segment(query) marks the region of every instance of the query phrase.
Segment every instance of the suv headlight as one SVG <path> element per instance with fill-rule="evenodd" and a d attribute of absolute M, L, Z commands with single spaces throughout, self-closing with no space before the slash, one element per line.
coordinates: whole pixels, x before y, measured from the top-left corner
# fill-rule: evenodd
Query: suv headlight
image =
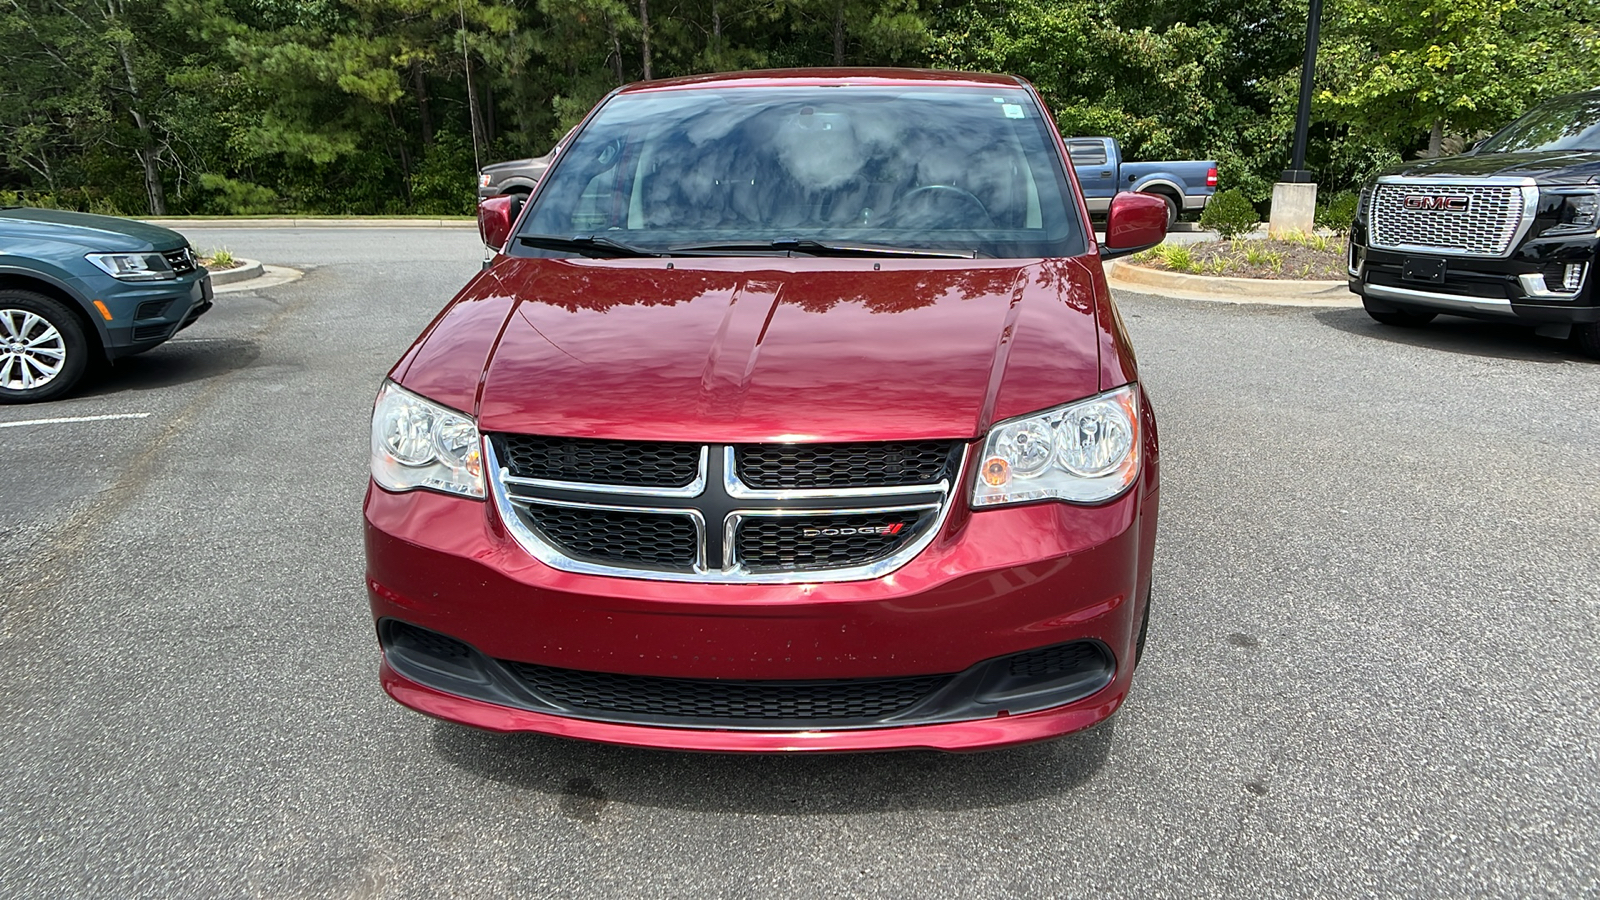
<path fill-rule="evenodd" d="M 1593 233 L 1600 229 L 1600 193 L 1585 191 L 1561 192 L 1562 203 L 1558 211 L 1557 223 L 1546 230 L 1544 234 L 1556 234 L 1567 233 L 1576 234 Z"/>
<path fill-rule="evenodd" d="M 127 281 L 144 281 L 173 280 L 178 276 L 161 253 L 96 253 L 85 256 L 87 260 L 113 277 Z"/>
<path fill-rule="evenodd" d="M 989 430 L 972 499 L 975 508 L 1053 499 L 1079 503 L 1098 503 L 1122 494 L 1137 478 L 1140 464 L 1141 445 L 1138 386 L 1132 384 L 1077 402 L 999 424 Z"/>
<path fill-rule="evenodd" d="M 429 401 L 386 381 L 375 400 L 371 432 L 371 472 L 375 483 L 391 491 L 404 491 L 421 488 L 481 499 L 485 495 L 481 440 L 474 418 Z"/>

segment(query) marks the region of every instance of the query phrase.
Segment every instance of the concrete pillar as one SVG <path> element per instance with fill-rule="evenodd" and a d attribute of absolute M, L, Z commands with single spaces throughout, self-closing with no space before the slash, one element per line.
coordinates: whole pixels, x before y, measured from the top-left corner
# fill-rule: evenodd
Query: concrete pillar
<path fill-rule="evenodd" d="M 1293 232 L 1309 234 L 1314 231 L 1314 220 L 1316 205 L 1317 187 L 1315 183 L 1294 183 L 1281 181 L 1274 184 L 1268 231 L 1269 237 L 1280 237 Z"/>

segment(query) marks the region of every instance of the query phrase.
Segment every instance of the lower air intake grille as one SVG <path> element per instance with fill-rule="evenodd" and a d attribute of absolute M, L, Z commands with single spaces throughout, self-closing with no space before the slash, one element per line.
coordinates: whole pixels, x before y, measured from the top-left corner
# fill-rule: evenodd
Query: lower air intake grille
<path fill-rule="evenodd" d="M 158 325 L 139 326 L 133 329 L 132 338 L 135 341 L 155 340 L 167 337 L 175 328 L 170 324 L 160 324 Z"/>
<path fill-rule="evenodd" d="M 664 488 L 681 488 L 693 484 L 700 472 L 701 444 L 592 440 L 508 434 L 494 436 L 501 459 L 514 477 L 618 486 Z"/>
<path fill-rule="evenodd" d="M 164 316 L 168 308 L 173 302 L 169 299 L 164 300 L 156 300 L 143 302 L 136 308 L 135 319 L 139 320 L 156 319 Z"/>
<path fill-rule="evenodd" d="M 389 630 L 389 639 L 397 645 L 410 645 L 430 656 L 445 659 L 466 659 L 472 655 L 472 651 L 466 644 L 442 634 L 394 620 L 388 620 L 386 624 Z"/>
<path fill-rule="evenodd" d="M 698 721 L 825 724 L 879 719 L 908 708 L 949 681 L 951 676 L 925 676 L 875 680 L 794 682 L 705 681 L 587 672 L 513 663 L 509 667 L 540 696 L 578 711 L 640 715 Z"/>
<path fill-rule="evenodd" d="M 906 512 L 812 516 L 774 516 L 746 518 L 740 522 L 736 536 L 737 557 L 743 569 L 754 572 L 838 568 L 866 564 L 890 555 L 918 535 L 932 512 Z"/>
<path fill-rule="evenodd" d="M 1026 678 L 1043 678 L 1080 671 L 1103 664 L 1103 654 L 1095 645 L 1087 642 L 1078 642 L 1026 652 L 1013 656 L 1009 663 L 1010 674 L 1015 677 Z"/>
<path fill-rule="evenodd" d="M 736 446 L 735 451 L 737 474 L 745 486 L 760 490 L 825 489 L 903 486 L 933 484 L 952 474 L 959 459 L 960 444 L 946 441 L 824 444 L 769 444 Z"/>
<path fill-rule="evenodd" d="M 640 566 L 672 571 L 691 571 L 697 559 L 698 535 L 693 519 L 685 515 L 638 512 L 628 512 L 527 503 L 519 505 L 519 512 L 530 525 L 572 558 L 610 564 Z"/>

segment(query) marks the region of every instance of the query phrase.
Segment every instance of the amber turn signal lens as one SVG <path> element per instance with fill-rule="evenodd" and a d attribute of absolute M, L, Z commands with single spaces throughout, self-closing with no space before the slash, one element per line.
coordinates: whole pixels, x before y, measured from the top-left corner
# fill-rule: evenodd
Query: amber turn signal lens
<path fill-rule="evenodd" d="M 985 462 L 983 470 L 984 481 L 991 486 L 1000 486 L 1006 484 L 1010 479 L 1010 467 L 1007 461 L 998 457 L 992 457 Z"/>

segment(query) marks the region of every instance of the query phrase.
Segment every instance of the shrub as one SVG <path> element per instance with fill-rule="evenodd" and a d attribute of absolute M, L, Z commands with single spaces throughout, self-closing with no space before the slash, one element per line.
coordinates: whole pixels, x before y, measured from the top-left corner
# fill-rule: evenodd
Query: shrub
<path fill-rule="evenodd" d="M 1328 229 L 1337 234 L 1344 234 L 1348 231 L 1355 217 L 1360 195 L 1352 190 L 1331 194 L 1326 204 L 1319 207 L 1315 214 L 1315 223 L 1318 228 Z"/>
<path fill-rule="evenodd" d="M 1230 240 L 1251 230 L 1261 221 L 1254 207 L 1239 190 L 1230 188 L 1216 193 L 1208 203 L 1201 214 L 1200 223 L 1203 228 L 1216 231 L 1223 240 Z"/>
<path fill-rule="evenodd" d="M 201 208 L 208 213 L 226 215 L 257 215 L 268 214 L 278 211 L 279 199 L 272 189 L 251 182 L 232 179 L 222 175 L 203 172 L 199 177 L 200 187 L 208 194 Z"/>
<path fill-rule="evenodd" d="M 426 149 L 411 178 L 412 213 L 428 215 L 471 215 L 476 209 L 476 181 L 477 175 L 472 146 L 468 139 L 451 133 L 441 133 L 434 144 Z"/>

